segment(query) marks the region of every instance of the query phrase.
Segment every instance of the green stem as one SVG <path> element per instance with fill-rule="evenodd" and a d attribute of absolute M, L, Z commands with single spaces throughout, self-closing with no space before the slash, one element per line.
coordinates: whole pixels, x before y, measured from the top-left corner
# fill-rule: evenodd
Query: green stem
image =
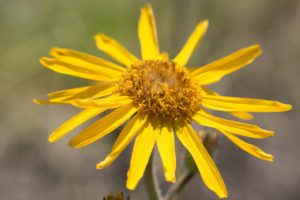
<path fill-rule="evenodd" d="M 176 183 L 172 185 L 164 197 L 163 200 L 170 200 L 177 199 L 181 192 L 190 180 L 194 177 L 195 173 L 193 171 L 187 170 L 179 178 Z"/>
<path fill-rule="evenodd" d="M 149 200 L 162 200 L 161 191 L 160 191 L 158 183 L 157 178 L 154 167 L 153 162 L 151 157 L 150 159 L 146 169 L 144 176 L 144 180 L 145 182 L 146 188 L 149 198 Z"/>

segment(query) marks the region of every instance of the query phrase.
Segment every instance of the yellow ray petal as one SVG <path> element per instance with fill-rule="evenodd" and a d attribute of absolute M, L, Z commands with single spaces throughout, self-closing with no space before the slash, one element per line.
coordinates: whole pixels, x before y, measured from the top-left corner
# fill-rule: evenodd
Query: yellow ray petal
<path fill-rule="evenodd" d="M 227 132 L 223 131 L 222 132 L 223 134 L 234 143 L 243 150 L 256 157 L 267 161 L 273 161 L 273 156 L 264 152 L 264 151 L 257 147 L 244 141 L 233 135 Z"/>
<path fill-rule="evenodd" d="M 159 47 L 157 35 L 156 26 L 154 16 L 151 5 L 147 4 L 146 6 L 141 9 L 141 13 L 139 21 L 138 30 L 138 34 L 141 46 L 141 52 L 143 60 L 145 60 L 158 59 L 160 55 L 159 51 Z"/>
<path fill-rule="evenodd" d="M 252 46 L 239 50 L 229 55 L 218 60 L 208 64 L 192 72 L 192 77 L 198 81 L 201 85 L 206 85 L 219 81 L 222 77 L 239 69 L 249 64 L 258 56 L 262 53 L 262 51 L 259 45 L 252 45 Z"/>
<path fill-rule="evenodd" d="M 152 123 L 148 121 L 145 126 L 143 130 L 138 135 L 135 142 L 132 153 L 129 170 L 127 174 L 127 180 L 126 185 L 128 189 L 133 190 L 135 189 L 139 181 L 142 177 L 150 157 L 157 138 L 159 132 L 158 131 L 153 125 Z"/>
<path fill-rule="evenodd" d="M 61 60 L 50 58 L 46 58 L 44 57 L 40 59 L 41 64 L 50 69 L 54 71 L 59 73 L 78 77 L 87 79 L 100 81 L 111 82 L 117 81 L 119 76 L 115 76 L 113 77 L 102 69 L 98 67 L 93 67 L 90 65 L 80 65 L 83 64 L 79 62 L 77 63 L 71 63 L 72 61 L 65 59 L 63 61 Z M 121 73 L 117 74 L 121 76 Z"/>
<path fill-rule="evenodd" d="M 222 178 L 218 170 L 210 156 L 199 138 L 191 126 L 187 124 L 184 127 L 176 129 L 176 132 L 178 137 L 181 142 L 190 153 L 192 156 L 197 166 L 203 181 L 209 189 L 215 192 L 219 197 L 220 198 L 226 198 L 228 194 L 227 195 L 227 190 Z"/>
<path fill-rule="evenodd" d="M 228 112 L 228 113 L 237 118 L 244 120 L 251 120 L 253 119 L 253 115 L 249 113 L 245 112 Z M 202 88 L 205 95 L 209 95 L 220 96 L 219 94 L 207 88 L 203 87 Z"/>
<path fill-rule="evenodd" d="M 110 84 L 101 83 L 101 84 L 94 85 L 81 87 L 68 89 L 58 91 L 47 94 L 51 101 L 71 101 L 77 99 L 97 98 L 109 95 L 111 95 L 115 90 L 114 85 Z"/>
<path fill-rule="evenodd" d="M 132 118 L 129 122 L 123 129 L 116 140 L 110 152 L 103 161 L 99 162 L 96 166 L 97 169 L 102 169 L 110 165 L 120 154 L 128 145 L 137 133 L 144 125 L 147 119 L 147 117 L 143 115 L 145 114 L 139 113 L 137 115 Z"/>
<path fill-rule="evenodd" d="M 254 118 L 252 114 L 245 112 L 229 112 L 231 115 L 239 119 L 246 120 L 252 120 Z"/>
<path fill-rule="evenodd" d="M 175 62 L 182 66 L 185 66 L 187 63 L 190 57 L 194 51 L 197 46 L 200 42 L 204 36 L 207 30 L 209 23 L 209 21 L 208 20 L 204 20 L 198 24 L 193 32 L 190 36 L 185 44 L 181 50 L 178 54 L 173 60 Z"/>
<path fill-rule="evenodd" d="M 168 52 L 162 52 L 160 56 L 161 61 L 162 60 L 167 61 L 169 60 L 169 56 Z"/>
<path fill-rule="evenodd" d="M 112 112 L 104 117 L 100 119 L 90 126 L 84 130 L 70 141 L 69 145 L 75 148 L 80 148 L 85 146 L 100 139 L 117 128 L 131 117 L 137 110 L 137 108 L 131 104 L 130 105 L 122 107 Z"/>
<path fill-rule="evenodd" d="M 202 110 L 200 110 L 193 116 L 193 120 L 194 120 L 199 124 L 205 126 L 214 128 L 220 130 L 226 131 L 230 133 L 247 137 L 256 138 L 265 138 L 270 137 L 274 135 L 274 132 L 265 130 L 255 125 L 244 123 L 229 120 L 220 118 L 209 114 Z"/>
<path fill-rule="evenodd" d="M 62 101 L 55 101 L 47 100 L 33 99 L 33 103 L 40 105 L 44 105 L 57 104 L 68 104 L 68 102 Z"/>
<path fill-rule="evenodd" d="M 109 72 L 116 73 L 122 73 L 126 71 L 126 69 L 118 65 L 108 61 L 95 56 L 94 56 L 81 52 L 68 49 L 58 48 L 54 48 L 49 52 L 51 53 L 49 54 L 58 59 L 63 58 L 63 57 L 70 58 L 71 61 L 78 62 L 83 62 L 85 65 L 86 63 L 96 65 L 101 68 L 108 70 Z"/>
<path fill-rule="evenodd" d="M 104 109 L 93 108 L 91 109 L 86 109 L 80 112 L 64 123 L 59 127 L 49 136 L 48 141 L 52 143 L 56 141 L 64 136 L 77 127 L 86 121 L 100 114 L 106 110 Z"/>
<path fill-rule="evenodd" d="M 124 47 L 116 41 L 113 39 L 103 34 L 99 34 L 95 36 L 95 38 L 96 44 L 98 48 L 107 54 L 120 63 L 123 64 L 128 67 L 132 65 L 134 63 L 138 61 L 138 59 Z"/>
<path fill-rule="evenodd" d="M 105 108 L 110 109 L 119 107 L 127 105 L 133 102 L 128 96 L 112 95 L 104 98 L 98 99 L 92 100 L 94 99 L 80 99 L 72 101 L 71 104 L 77 107 L 84 108 Z"/>
<path fill-rule="evenodd" d="M 163 165 L 164 171 L 164 173 L 166 181 L 172 182 L 176 182 L 176 176 L 175 178 L 176 168 L 176 159 L 175 148 L 174 135 L 173 130 L 171 125 L 167 123 L 165 123 L 162 128 L 160 134 L 158 135 L 157 142 L 158 149 L 160 154 Z"/>
<path fill-rule="evenodd" d="M 37 104 L 68 104 L 77 99 L 86 99 L 97 98 L 110 95 L 115 91 L 114 85 L 105 83 L 107 84 L 101 83 L 103 84 L 89 86 L 67 89 L 54 92 L 47 94 L 51 98 L 48 100 L 42 100 L 34 99 L 33 102 Z"/>
<path fill-rule="evenodd" d="M 222 96 L 208 95 L 204 95 L 206 96 L 202 96 L 202 105 L 210 109 L 221 111 L 232 112 L 236 111 L 241 112 L 280 112 L 287 111 L 291 109 L 291 105 L 282 103 L 277 101 L 264 100 L 258 99 L 244 98 L 230 97 Z"/>

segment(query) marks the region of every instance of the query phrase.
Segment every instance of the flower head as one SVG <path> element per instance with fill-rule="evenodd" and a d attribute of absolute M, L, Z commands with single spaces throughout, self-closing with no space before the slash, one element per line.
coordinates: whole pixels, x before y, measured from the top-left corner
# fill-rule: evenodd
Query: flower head
<path fill-rule="evenodd" d="M 113 58 L 118 64 L 84 53 L 67 49 L 53 48 L 50 53 L 54 58 L 42 58 L 41 63 L 46 67 L 56 72 L 91 80 L 97 81 L 97 84 L 50 93 L 48 101 L 34 100 L 38 103 L 56 103 L 71 104 L 84 110 L 63 124 L 50 135 L 49 141 L 53 143 L 84 122 L 108 110 L 112 111 L 100 119 L 73 138 L 69 144 L 75 148 L 80 148 L 90 144 L 102 138 L 127 122 L 119 135 L 108 156 L 96 165 L 98 170 L 110 165 L 128 145 L 135 138 L 127 181 L 127 188 L 135 189 L 145 170 L 155 144 L 157 145 L 161 157 L 166 181 L 175 182 L 176 161 L 174 136 L 176 135 L 183 145 L 189 151 L 195 162 L 204 183 L 221 198 L 227 197 L 227 190 L 219 172 L 200 139 L 191 125 L 192 121 L 201 125 L 217 129 L 230 140 L 242 149 L 250 154 L 263 160 L 272 161 L 273 157 L 260 149 L 242 140 L 238 136 L 261 139 L 273 136 L 273 132 L 261 128 L 255 125 L 223 119 L 210 114 L 207 109 L 225 112 L 241 119 L 251 119 L 252 115 L 248 112 L 280 112 L 290 110 L 292 106 L 275 101 L 222 96 L 210 90 L 206 86 L 221 80 L 224 76 L 242 68 L 249 64 L 263 52 L 258 44 L 240 50 L 206 65 L 192 70 L 185 66 L 194 50 L 205 34 L 208 27 L 208 20 L 199 23 L 175 58 L 170 60 L 167 53 L 162 53 L 159 48 L 155 22 L 151 6 L 149 4 L 142 8 L 138 28 L 138 34 L 141 46 L 141 59 L 135 56 L 115 40 L 103 34 L 96 35 L 95 39 L 98 48 Z"/>

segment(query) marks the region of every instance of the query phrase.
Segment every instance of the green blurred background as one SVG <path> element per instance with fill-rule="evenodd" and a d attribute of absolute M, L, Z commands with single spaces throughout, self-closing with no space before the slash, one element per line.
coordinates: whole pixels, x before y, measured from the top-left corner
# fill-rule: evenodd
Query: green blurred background
<path fill-rule="evenodd" d="M 69 138 L 80 131 L 79 127 L 71 135 L 54 144 L 48 144 L 47 136 L 61 123 L 78 111 L 74 108 L 66 106 L 39 106 L 32 103 L 32 98 L 45 98 L 48 92 L 87 84 L 87 82 L 79 79 L 58 74 L 43 68 L 38 61 L 40 57 L 46 56 L 50 48 L 57 46 L 79 50 L 108 58 L 96 49 L 92 35 L 103 32 L 115 38 L 139 56 L 139 46 L 136 32 L 139 10 L 147 2 L 143 0 L 84 0 L 12 0 L 8 1 L 0 0 L 0 132 L 0 200 L 30 200 L 34 199 L 57 200 L 101 199 L 104 195 L 112 191 L 123 191 L 127 194 L 131 194 L 133 200 L 146 198 L 143 182 L 132 194 L 125 190 L 125 181 L 132 147 L 128 148 L 112 166 L 101 171 L 95 170 L 95 164 L 108 153 L 117 132 L 81 150 L 71 149 L 67 144 Z M 197 23 L 206 18 L 210 20 L 210 26 L 207 36 L 190 61 L 189 66 L 199 66 L 239 49 L 258 42 L 263 48 L 264 54 L 248 67 L 227 77 L 213 88 L 225 95 L 274 99 L 293 104 L 293 111 L 279 114 L 258 114 L 253 122 L 276 132 L 276 137 L 262 141 L 253 142 L 275 156 L 275 162 L 271 164 L 254 158 L 246 154 L 221 136 L 220 148 L 216 156 L 216 162 L 229 189 L 229 199 L 254 200 L 252 199 L 293 200 L 300 199 L 299 185 L 300 181 L 300 125 L 299 121 L 300 79 L 300 0 L 225 0 L 165 0 L 163 1 L 151 1 L 156 17 L 161 49 L 169 51 L 172 57 L 176 54 Z M 183 193 L 183 199 L 218 199 L 215 195 L 208 190 L 197 175 Z M 161 182 L 164 189 L 167 183 Z M 161 170 L 161 165 L 158 161 L 157 165 Z"/>

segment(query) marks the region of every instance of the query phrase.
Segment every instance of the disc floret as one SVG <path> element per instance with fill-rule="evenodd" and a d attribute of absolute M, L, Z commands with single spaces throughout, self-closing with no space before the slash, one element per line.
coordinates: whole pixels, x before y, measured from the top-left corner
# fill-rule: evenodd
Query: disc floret
<path fill-rule="evenodd" d="M 156 60 L 146 60 L 132 65 L 123 75 L 117 84 L 117 91 L 123 95 L 130 96 L 139 107 L 141 111 L 146 112 L 147 114 L 156 116 L 165 120 L 177 121 L 181 120 L 190 121 L 192 115 L 199 109 L 199 105 L 201 101 L 200 94 L 201 90 L 199 85 L 192 80 L 188 71 L 185 67 L 179 66 L 174 62 L 170 61 Z"/>

